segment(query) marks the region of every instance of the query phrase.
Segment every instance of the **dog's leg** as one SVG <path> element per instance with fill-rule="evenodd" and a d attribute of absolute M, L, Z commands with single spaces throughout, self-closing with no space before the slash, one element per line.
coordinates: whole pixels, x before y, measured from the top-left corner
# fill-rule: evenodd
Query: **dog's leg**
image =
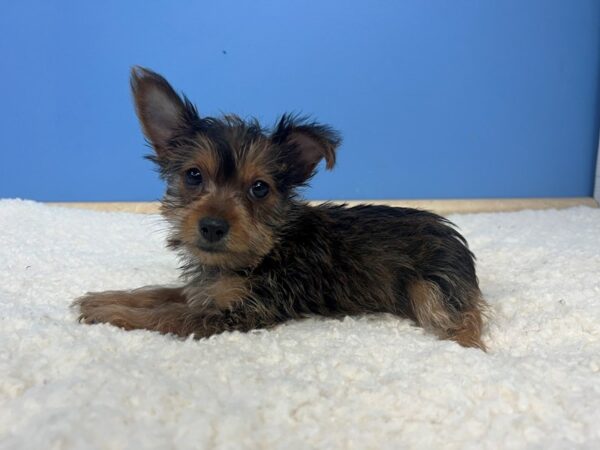
<path fill-rule="evenodd" d="M 485 351 L 486 347 L 481 338 L 483 322 L 482 317 L 485 313 L 486 305 L 478 290 L 468 294 L 467 305 L 462 311 L 450 308 L 444 294 L 438 285 L 430 281 L 421 280 L 411 283 L 409 290 L 409 297 L 413 313 L 419 325 L 443 339 L 450 339 L 465 347 L 475 347 Z"/>
<path fill-rule="evenodd" d="M 251 315 L 245 314 L 242 307 L 234 320 L 230 310 L 220 309 L 219 301 L 223 302 L 226 291 L 221 290 L 222 297 L 214 299 L 200 294 L 196 289 L 153 287 L 147 287 L 129 291 L 111 291 L 87 294 L 74 302 L 72 306 L 80 308 L 79 320 L 86 324 L 107 323 L 127 330 L 145 329 L 165 334 L 170 333 L 183 337 L 193 335 L 197 338 L 207 337 L 224 331 L 236 329 L 245 331 L 261 325 L 250 319 Z M 231 302 L 233 300 L 233 289 L 229 293 Z"/>
<path fill-rule="evenodd" d="M 79 306 L 81 309 L 86 308 L 97 307 L 102 305 L 115 304 L 126 306 L 142 308 L 150 308 L 164 304 L 186 302 L 182 287 L 173 288 L 157 286 L 148 286 L 133 290 L 119 291 L 89 292 L 73 302 L 73 306 Z"/>
<path fill-rule="evenodd" d="M 158 331 L 164 333 L 174 333 L 180 335 L 186 335 L 192 333 L 188 330 L 191 317 L 191 312 L 186 303 L 186 299 L 183 293 L 183 288 L 151 287 L 146 287 L 130 291 L 112 291 L 89 293 L 74 301 L 73 306 L 78 307 L 80 312 L 79 321 L 86 323 L 109 323 L 125 329 L 146 329 Z"/>

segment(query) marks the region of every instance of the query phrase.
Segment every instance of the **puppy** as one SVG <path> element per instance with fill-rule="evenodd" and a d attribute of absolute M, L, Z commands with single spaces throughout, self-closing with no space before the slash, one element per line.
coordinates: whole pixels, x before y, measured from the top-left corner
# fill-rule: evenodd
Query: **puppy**
<path fill-rule="evenodd" d="M 284 115 L 270 131 L 264 129 L 254 120 L 245 121 L 232 114 L 219 118 L 201 117 L 186 97 L 180 97 L 163 77 L 149 70 L 135 66 L 130 78 L 136 109 L 144 133 L 155 153 L 148 158 L 155 162 L 167 186 L 160 210 L 170 226 L 168 245 L 182 256 L 183 287 L 144 287 L 136 290 L 89 293 L 75 301 L 82 323 L 109 323 L 127 330 L 142 329 L 200 338 L 227 331 L 244 331 L 271 327 L 286 321 L 316 315 L 335 317 L 373 313 L 389 313 L 410 319 L 439 338 L 455 340 L 459 345 L 486 350 L 481 337 L 482 319 L 486 306 L 478 286 L 473 256 L 465 240 L 448 220 L 432 213 L 414 209 L 364 205 L 349 207 L 326 204 L 311 206 L 297 197 L 297 189 L 309 181 L 321 160 L 332 170 L 341 138 L 333 128 L 291 115 Z"/>

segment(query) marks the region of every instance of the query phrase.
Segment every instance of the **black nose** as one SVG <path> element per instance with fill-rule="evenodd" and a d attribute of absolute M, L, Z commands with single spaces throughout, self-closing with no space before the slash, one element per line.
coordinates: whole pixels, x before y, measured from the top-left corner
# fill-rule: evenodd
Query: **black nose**
<path fill-rule="evenodd" d="M 203 239 L 209 243 L 215 243 L 219 241 L 224 238 L 227 234 L 229 230 L 229 225 L 227 221 L 217 218 L 207 217 L 202 219 L 199 223 L 199 227 L 200 233 Z"/>

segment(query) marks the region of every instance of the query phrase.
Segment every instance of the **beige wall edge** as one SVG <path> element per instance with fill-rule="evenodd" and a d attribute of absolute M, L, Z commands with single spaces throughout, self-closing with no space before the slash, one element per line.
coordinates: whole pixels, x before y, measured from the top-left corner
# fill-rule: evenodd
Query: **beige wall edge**
<path fill-rule="evenodd" d="M 352 205 L 361 203 L 380 204 L 426 209 L 440 214 L 463 213 L 490 212 L 515 211 L 530 209 L 538 210 L 545 209 L 561 209 L 576 206 L 598 207 L 598 203 L 591 197 L 577 197 L 575 198 L 533 198 L 511 199 L 463 199 L 455 200 L 451 199 L 437 200 L 383 200 L 337 201 L 333 203 L 345 203 Z M 48 203 L 52 205 L 101 211 L 144 213 L 157 213 L 159 209 L 159 202 L 99 202 L 79 203 L 74 202 L 70 203 Z"/>

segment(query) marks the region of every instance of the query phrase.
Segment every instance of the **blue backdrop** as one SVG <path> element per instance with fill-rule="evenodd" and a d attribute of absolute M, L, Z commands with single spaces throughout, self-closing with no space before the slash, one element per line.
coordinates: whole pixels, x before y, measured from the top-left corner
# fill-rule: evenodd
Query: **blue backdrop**
<path fill-rule="evenodd" d="M 202 113 L 235 112 L 255 116 L 269 124 L 285 110 L 309 113 L 341 130 L 345 138 L 336 171 L 317 176 L 308 196 L 324 199 L 562 196 L 587 196 L 592 194 L 600 108 L 600 2 L 596 0 L 529 0 L 277 1 L 97 1 L 3 1 L 0 16 L 0 197 L 20 197 L 51 201 L 152 200 L 161 196 L 161 186 L 149 163 L 140 157 L 147 152 L 132 109 L 128 84 L 129 66 L 140 63 L 161 73 L 195 102 Z"/>

